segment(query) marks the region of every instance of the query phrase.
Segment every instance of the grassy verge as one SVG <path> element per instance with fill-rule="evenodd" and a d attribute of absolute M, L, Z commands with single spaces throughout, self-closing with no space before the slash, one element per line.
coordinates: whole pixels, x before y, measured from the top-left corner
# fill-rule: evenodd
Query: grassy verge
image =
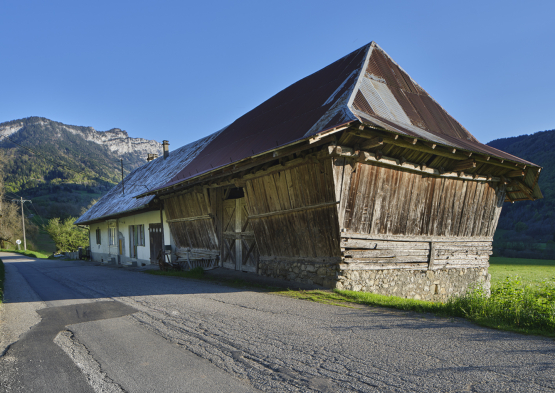
<path fill-rule="evenodd" d="M 16 253 L 34 258 L 44 259 L 48 259 L 49 255 L 45 253 L 40 251 L 22 250 L 1 249 L 0 249 L 0 251 Z"/>
<path fill-rule="evenodd" d="M 422 313 L 431 313 L 438 316 L 449 317 L 462 317 L 480 325 L 497 329 L 544 336 L 555 338 L 555 279 L 538 281 L 546 272 L 542 269 L 536 270 L 536 274 L 531 273 L 534 269 L 531 264 L 525 269 L 534 280 L 526 281 L 500 270 L 498 279 L 492 281 L 492 292 L 490 297 L 485 297 L 480 289 L 469 292 L 466 296 L 451 299 L 445 303 L 424 301 L 362 292 L 335 290 L 315 290 L 309 291 L 287 290 L 264 286 L 241 280 L 215 278 L 204 275 L 202 269 L 198 268 L 184 272 L 164 272 L 156 270 L 146 272 L 157 275 L 165 275 L 222 282 L 228 286 L 271 292 L 275 294 L 300 299 L 347 307 L 352 307 L 356 304 L 360 305 L 385 307 Z"/>
<path fill-rule="evenodd" d="M 3 301 L 4 285 L 5 273 L 4 266 L 2 260 L 0 260 L 0 305 Z"/>
<path fill-rule="evenodd" d="M 489 272 L 492 276 L 492 283 L 502 283 L 508 278 L 513 278 L 518 277 L 523 282 L 533 284 L 540 284 L 545 281 L 555 279 L 555 260 L 549 260 L 527 259 L 517 258 L 495 257 L 491 257 Z"/>

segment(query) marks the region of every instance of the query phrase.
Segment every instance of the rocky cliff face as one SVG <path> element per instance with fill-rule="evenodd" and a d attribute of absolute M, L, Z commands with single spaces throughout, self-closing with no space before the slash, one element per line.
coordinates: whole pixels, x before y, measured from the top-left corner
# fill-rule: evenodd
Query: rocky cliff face
<path fill-rule="evenodd" d="M 130 154 L 138 154 L 145 157 L 150 153 L 162 154 L 162 144 L 154 140 L 149 140 L 141 138 L 130 138 L 127 132 L 118 128 L 114 128 L 107 131 L 98 131 L 91 127 L 85 127 L 68 125 L 43 118 L 33 117 L 31 118 L 16 120 L 0 124 L 0 138 L 4 136 L 10 136 L 17 133 L 26 127 L 35 126 L 47 129 L 52 137 L 56 138 L 61 138 L 64 131 L 76 135 L 80 136 L 85 140 L 104 146 L 117 155 Z"/>

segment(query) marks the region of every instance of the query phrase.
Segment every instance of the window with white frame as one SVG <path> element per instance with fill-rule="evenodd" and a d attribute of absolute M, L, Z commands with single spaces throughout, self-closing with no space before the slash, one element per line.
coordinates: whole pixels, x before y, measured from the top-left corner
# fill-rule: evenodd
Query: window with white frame
<path fill-rule="evenodd" d="M 101 244 L 101 232 L 100 228 L 97 228 L 96 231 L 96 244 L 99 245 Z"/>
<path fill-rule="evenodd" d="M 111 227 L 110 229 L 109 227 L 109 245 L 116 245 L 116 229 L 115 227 Z"/>

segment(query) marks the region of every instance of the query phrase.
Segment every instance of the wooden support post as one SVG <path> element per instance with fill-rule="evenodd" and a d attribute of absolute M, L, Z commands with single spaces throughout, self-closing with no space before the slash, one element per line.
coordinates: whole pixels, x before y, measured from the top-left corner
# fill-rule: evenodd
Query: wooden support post
<path fill-rule="evenodd" d="M 430 243 L 429 259 L 428 266 L 428 270 L 432 270 L 434 265 L 435 249 L 435 244 L 432 240 Z"/>

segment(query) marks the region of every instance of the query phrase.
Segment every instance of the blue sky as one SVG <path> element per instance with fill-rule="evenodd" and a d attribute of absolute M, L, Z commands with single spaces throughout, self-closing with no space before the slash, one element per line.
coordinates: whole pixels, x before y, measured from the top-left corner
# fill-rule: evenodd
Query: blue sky
<path fill-rule="evenodd" d="M 284 88 L 371 41 L 375 41 L 452 115 L 482 142 L 555 128 L 555 22 L 555 1 L 378 1 L 242 1 L 224 2 L 150 1 L 28 1 L 0 0 L 0 49 L 0 122 L 32 116 L 41 116 L 68 124 L 90 126 L 102 131 L 117 127 L 126 130 L 131 136 L 157 140 L 168 139 L 173 149 L 222 128 Z"/>

